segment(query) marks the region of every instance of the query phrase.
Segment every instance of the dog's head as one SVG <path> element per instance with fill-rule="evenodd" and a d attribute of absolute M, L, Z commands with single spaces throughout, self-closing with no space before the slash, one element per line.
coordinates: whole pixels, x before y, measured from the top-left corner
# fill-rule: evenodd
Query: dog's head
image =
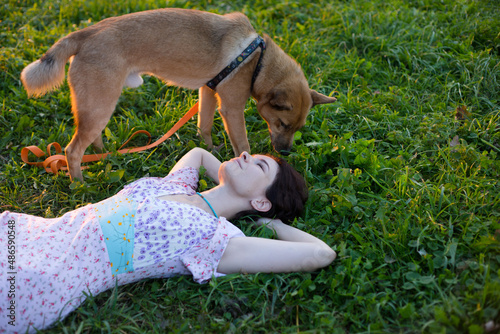
<path fill-rule="evenodd" d="M 311 89 L 305 84 L 299 84 L 295 83 L 295 85 L 290 85 L 283 87 L 278 86 L 273 89 L 262 99 L 257 103 L 258 112 L 267 122 L 273 146 L 276 151 L 283 154 L 288 154 L 292 147 L 293 143 L 294 133 L 305 125 L 307 115 L 312 107 L 318 104 L 323 104 L 335 102 L 336 98 L 323 95 Z"/>

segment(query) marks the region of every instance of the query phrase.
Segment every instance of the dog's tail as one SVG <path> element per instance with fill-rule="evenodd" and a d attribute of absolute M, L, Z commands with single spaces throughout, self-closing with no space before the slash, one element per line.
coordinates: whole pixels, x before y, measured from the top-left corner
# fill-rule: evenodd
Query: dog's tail
<path fill-rule="evenodd" d="M 27 92 L 29 97 L 34 96 L 40 96 L 53 89 L 59 86 L 63 83 L 65 76 L 65 65 L 70 57 L 77 53 L 80 45 L 79 38 L 75 38 L 76 33 L 72 33 L 56 42 L 40 59 L 30 64 L 24 68 L 21 74 L 21 80 Z"/>

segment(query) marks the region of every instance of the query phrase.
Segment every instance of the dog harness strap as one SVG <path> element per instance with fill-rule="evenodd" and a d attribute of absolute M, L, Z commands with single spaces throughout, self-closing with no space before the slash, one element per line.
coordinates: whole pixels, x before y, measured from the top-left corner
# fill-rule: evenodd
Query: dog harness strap
<path fill-rule="evenodd" d="M 253 86 L 256 79 L 261 69 L 262 65 L 262 60 L 266 47 L 264 39 L 259 35 L 244 51 L 215 77 L 206 84 L 210 88 L 215 91 L 216 86 L 223 80 L 235 69 L 246 59 L 259 47 L 261 47 L 261 53 L 256 67 L 253 74 L 251 85 L 251 90 L 253 90 Z"/>
<path fill-rule="evenodd" d="M 266 49 L 266 45 L 263 39 L 259 36 L 260 40 L 261 38 L 261 42 L 259 45 L 261 48 L 261 53 L 259 57 L 258 62 L 254 71 L 252 78 L 250 91 L 251 91 L 252 93 L 254 84 L 258 75 L 259 74 L 262 67 L 262 60 Z"/>

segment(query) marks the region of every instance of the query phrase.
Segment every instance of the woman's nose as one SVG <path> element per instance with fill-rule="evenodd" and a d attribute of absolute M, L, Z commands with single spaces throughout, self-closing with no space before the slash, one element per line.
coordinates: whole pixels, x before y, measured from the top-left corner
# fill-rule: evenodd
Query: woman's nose
<path fill-rule="evenodd" d="M 245 162 L 249 162 L 251 158 L 251 156 L 248 152 L 244 151 L 243 151 L 240 156 L 243 160 Z"/>

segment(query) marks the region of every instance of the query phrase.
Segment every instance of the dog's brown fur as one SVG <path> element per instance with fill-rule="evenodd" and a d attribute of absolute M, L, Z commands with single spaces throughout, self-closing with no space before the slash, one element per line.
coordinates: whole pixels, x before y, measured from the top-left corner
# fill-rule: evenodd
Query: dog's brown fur
<path fill-rule="evenodd" d="M 247 99 L 252 95 L 258 102 L 258 111 L 268 124 L 274 148 L 278 151 L 287 151 L 291 148 L 295 131 L 304 125 L 307 114 L 313 105 L 334 102 L 335 98 L 324 96 L 310 89 L 299 65 L 282 51 L 268 36 L 264 36 L 267 48 L 262 61 L 262 68 L 251 91 L 251 79 L 261 51 L 257 50 L 213 90 L 204 85 L 214 77 L 258 36 L 247 17 L 240 13 L 221 15 L 193 10 L 175 9 L 159 9 L 109 18 L 62 38 L 50 48 L 44 56 L 26 67 L 21 74 L 21 79 L 29 95 L 39 96 L 61 84 L 64 80 L 64 68 L 67 61 L 73 57 L 69 70 L 68 79 L 71 91 L 72 107 L 76 123 L 76 131 L 65 152 L 70 174 L 73 179 L 83 180 L 80 169 L 81 159 L 86 148 L 92 143 L 98 150 L 103 148 L 101 133 L 109 121 L 124 86 L 136 87 L 143 83 L 140 74 L 150 74 L 165 80 L 168 84 L 200 90 L 200 110 L 198 120 L 199 131 L 208 147 L 212 147 L 211 131 L 217 104 L 236 156 L 250 149 L 245 128 L 244 109 Z"/>

